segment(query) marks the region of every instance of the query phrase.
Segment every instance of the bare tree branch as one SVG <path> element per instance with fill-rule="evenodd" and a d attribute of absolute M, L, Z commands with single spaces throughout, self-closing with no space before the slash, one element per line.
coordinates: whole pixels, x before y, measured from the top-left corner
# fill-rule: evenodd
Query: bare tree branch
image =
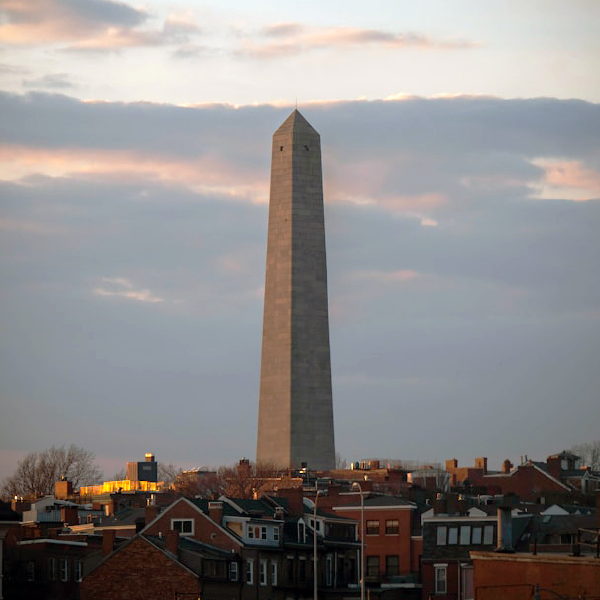
<path fill-rule="evenodd" d="M 92 452 L 71 444 L 69 447 L 53 447 L 42 452 L 29 453 L 23 460 L 19 462 L 16 471 L 2 482 L 2 495 L 6 497 L 20 496 L 29 497 L 37 497 L 53 493 L 55 482 L 64 477 L 72 482 L 74 488 L 84 485 L 99 483 L 102 479 L 102 473 L 99 468 L 94 462 L 95 456 Z"/>

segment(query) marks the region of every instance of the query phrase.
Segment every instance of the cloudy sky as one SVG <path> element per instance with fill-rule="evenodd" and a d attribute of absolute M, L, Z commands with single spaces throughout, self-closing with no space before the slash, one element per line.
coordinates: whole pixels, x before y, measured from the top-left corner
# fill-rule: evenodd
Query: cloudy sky
<path fill-rule="evenodd" d="M 600 422 L 600 234 L 600 3 L 593 0 L 482 3 L 474 0 L 280 2 L 223 0 L 212 2 L 147 0 L 139 4 L 102 0 L 3 0 L 0 13 L 0 476 L 8 476 L 25 453 L 72 442 L 94 452 L 108 477 L 149 450 L 161 460 L 183 466 L 231 464 L 242 456 L 255 457 L 271 135 L 296 105 L 321 135 L 325 189 L 336 450 L 349 459 L 377 457 L 472 464 L 475 456 L 489 456 L 491 469 L 526 454 L 538 460 L 577 443 L 597 440 Z"/>

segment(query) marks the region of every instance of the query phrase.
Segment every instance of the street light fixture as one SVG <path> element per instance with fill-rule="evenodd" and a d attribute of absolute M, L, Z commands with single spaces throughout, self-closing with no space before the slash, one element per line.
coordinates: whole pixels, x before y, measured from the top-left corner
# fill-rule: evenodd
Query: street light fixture
<path fill-rule="evenodd" d="M 317 507 L 318 497 L 323 494 L 323 490 L 317 490 L 314 501 L 313 524 L 313 570 L 314 588 L 313 592 L 314 600 L 318 600 L 318 588 L 317 565 Z"/>
<path fill-rule="evenodd" d="M 353 482 L 351 488 L 360 492 L 361 502 L 361 564 L 360 573 L 361 595 L 361 600 L 365 600 L 365 584 L 364 561 L 364 538 L 365 534 L 364 525 L 364 498 L 362 488 L 359 482 Z"/>

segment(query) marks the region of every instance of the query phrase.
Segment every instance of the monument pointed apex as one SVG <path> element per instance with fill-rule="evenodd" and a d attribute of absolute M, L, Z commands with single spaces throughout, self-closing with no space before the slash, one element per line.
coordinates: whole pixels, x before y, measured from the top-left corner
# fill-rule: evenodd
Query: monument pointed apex
<path fill-rule="evenodd" d="M 281 133 L 286 133 L 291 131 L 295 132 L 307 130 L 318 134 L 312 126 L 300 112 L 298 109 L 294 109 L 291 113 L 277 130 L 274 135 Z"/>

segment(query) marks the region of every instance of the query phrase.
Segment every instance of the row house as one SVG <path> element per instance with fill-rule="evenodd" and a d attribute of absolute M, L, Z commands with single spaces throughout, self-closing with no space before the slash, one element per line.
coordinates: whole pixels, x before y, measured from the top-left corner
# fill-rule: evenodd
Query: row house
<path fill-rule="evenodd" d="M 333 503 L 332 510 L 338 515 L 353 519 L 361 523 L 364 508 L 364 533 L 360 525 L 360 534 L 364 538 L 365 555 L 364 559 L 365 581 L 371 597 L 390 599 L 399 598 L 419 598 L 421 586 L 420 579 L 420 558 L 422 547 L 422 541 L 418 508 L 416 504 L 401 497 L 380 495 L 371 492 L 357 492 L 337 493 L 331 487 L 328 502 Z M 361 508 L 361 493 L 364 494 Z"/>
<path fill-rule="evenodd" d="M 359 548 L 356 522 L 344 517 L 322 514 L 309 526 L 310 502 L 289 502 L 286 498 L 251 500 L 222 497 L 217 501 L 179 499 L 150 520 L 143 530 L 123 546 L 112 553 L 83 580 L 80 598 L 146 598 L 146 582 L 152 582 L 153 598 L 173 598 L 175 593 L 200 594 L 204 599 L 269 600 L 312 597 L 313 592 L 315 528 L 318 560 L 317 580 L 320 596 L 326 598 L 348 597 L 358 593 L 357 560 Z M 179 582 L 176 591 L 172 580 L 162 580 L 157 564 L 166 565 Z"/>
<path fill-rule="evenodd" d="M 509 551 L 530 538 L 526 532 L 533 515 L 523 512 L 509 503 L 499 506 L 491 505 L 469 506 L 467 501 L 451 495 L 436 500 L 432 508 L 422 514 L 423 551 L 421 561 L 423 586 L 422 591 L 422 600 L 470 600 L 474 599 L 473 578 L 473 567 L 470 555 L 472 551 L 491 551 L 496 550 Z M 507 515 L 511 516 L 509 532 L 503 524 L 509 522 Z"/>

